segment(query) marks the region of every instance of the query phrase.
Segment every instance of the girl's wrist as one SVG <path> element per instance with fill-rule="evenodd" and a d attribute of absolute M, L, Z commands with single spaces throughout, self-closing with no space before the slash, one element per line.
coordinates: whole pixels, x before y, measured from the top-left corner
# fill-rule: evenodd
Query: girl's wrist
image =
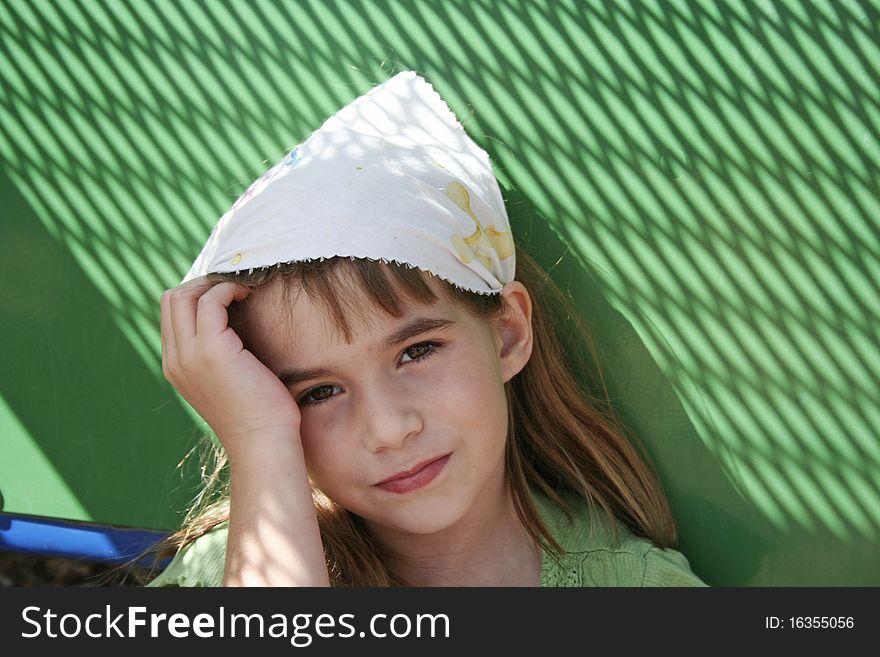
<path fill-rule="evenodd" d="M 303 459 L 299 432 L 298 427 L 288 427 L 276 426 L 234 435 L 217 434 L 224 447 L 232 469 L 254 463 L 259 467 L 264 467 L 284 463 L 288 457 Z"/>

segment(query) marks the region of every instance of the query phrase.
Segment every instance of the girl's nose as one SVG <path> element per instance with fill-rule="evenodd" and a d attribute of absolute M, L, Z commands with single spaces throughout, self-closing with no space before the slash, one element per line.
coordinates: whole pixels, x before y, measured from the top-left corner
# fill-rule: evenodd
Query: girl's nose
<path fill-rule="evenodd" d="M 403 446 L 409 437 L 416 435 L 422 430 L 423 424 L 422 416 L 416 405 L 414 395 L 405 392 L 393 386 L 383 388 L 375 387 L 364 397 L 361 412 L 363 421 L 361 425 L 362 439 L 368 450 L 375 452 L 385 449 L 397 449 Z"/>

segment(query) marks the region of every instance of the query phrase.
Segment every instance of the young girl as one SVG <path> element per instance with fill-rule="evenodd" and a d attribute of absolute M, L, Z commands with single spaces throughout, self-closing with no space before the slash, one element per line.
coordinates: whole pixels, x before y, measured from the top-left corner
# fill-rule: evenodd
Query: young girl
<path fill-rule="evenodd" d="M 162 295 L 163 372 L 208 423 L 222 444 L 202 494 L 179 529 L 158 550 L 174 559 L 150 586 L 284 585 L 289 586 L 705 586 L 676 547 L 676 529 L 662 488 L 615 420 L 609 401 L 579 388 L 554 329 L 558 319 L 576 316 L 566 299 L 527 254 L 514 245 L 502 198 L 489 161 L 426 80 L 407 70 L 351 102 L 251 187 L 219 222 L 184 283 Z M 564 313 L 551 318 L 542 294 Z"/>

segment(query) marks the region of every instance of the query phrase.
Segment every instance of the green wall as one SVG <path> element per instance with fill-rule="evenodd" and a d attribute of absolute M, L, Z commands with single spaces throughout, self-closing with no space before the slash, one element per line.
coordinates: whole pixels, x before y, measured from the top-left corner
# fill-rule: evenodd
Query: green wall
<path fill-rule="evenodd" d="M 205 429 L 161 376 L 158 307 L 160 292 L 180 281 L 216 220 L 247 185 L 337 109 L 401 69 L 416 69 L 431 81 L 493 158 L 517 236 L 567 290 L 596 334 L 619 413 L 648 449 L 668 489 L 681 530 L 681 547 L 698 574 L 713 585 L 880 585 L 880 148 L 880 5 L 867 1 L 697 1 L 187 2 L 7 0 L 0 5 L 0 486 L 7 512 L 170 529 L 194 493 L 193 473 L 175 467 Z"/>

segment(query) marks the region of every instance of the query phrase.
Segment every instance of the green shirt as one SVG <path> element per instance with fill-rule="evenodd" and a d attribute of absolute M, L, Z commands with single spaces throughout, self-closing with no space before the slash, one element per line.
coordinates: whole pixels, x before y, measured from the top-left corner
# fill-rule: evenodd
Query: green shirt
<path fill-rule="evenodd" d="M 556 540 L 566 552 L 560 556 L 545 550 L 542 556 L 541 587 L 707 587 L 692 571 L 685 556 L 676 550 L 656 547 L 649 540 L 637 537 L 621 522 L 614 520 L 618 529 L 616 543 L 612 533 L 609 519 L 603 512 L 590 515 L 588 506 L 582 499 L 573 495 L 562 495 L 574 512 L 571 524 L 565 514 L 546 497 L 533 490 L 533 497 L 543 521 Z"/>
<path fill-rule="evenodd" d="M 565 496 L 572 508 L 580 511 L 570 524 L 563 512 L 540 493 L 533 491 L 533 497 L 543 521 L 556 540 L 567 552 L 560 556 L 544 550 L 542 556 L 541 587 L 635 587 L 652 586 L 676 587 L 707 586 L 691 570 L 687 559 L 677 550 L 658 548 L 647 540 L 636 537 L 618 520 L 618 542 L 613 541 L 608 518 L 603 514 L 590 515 L 586 503 L 573 496 Z M 190 544 L 178 553 L 164 571 L 146 586 L 222 586 L 224 570 L 228 523 L 224 522 Z"/>

